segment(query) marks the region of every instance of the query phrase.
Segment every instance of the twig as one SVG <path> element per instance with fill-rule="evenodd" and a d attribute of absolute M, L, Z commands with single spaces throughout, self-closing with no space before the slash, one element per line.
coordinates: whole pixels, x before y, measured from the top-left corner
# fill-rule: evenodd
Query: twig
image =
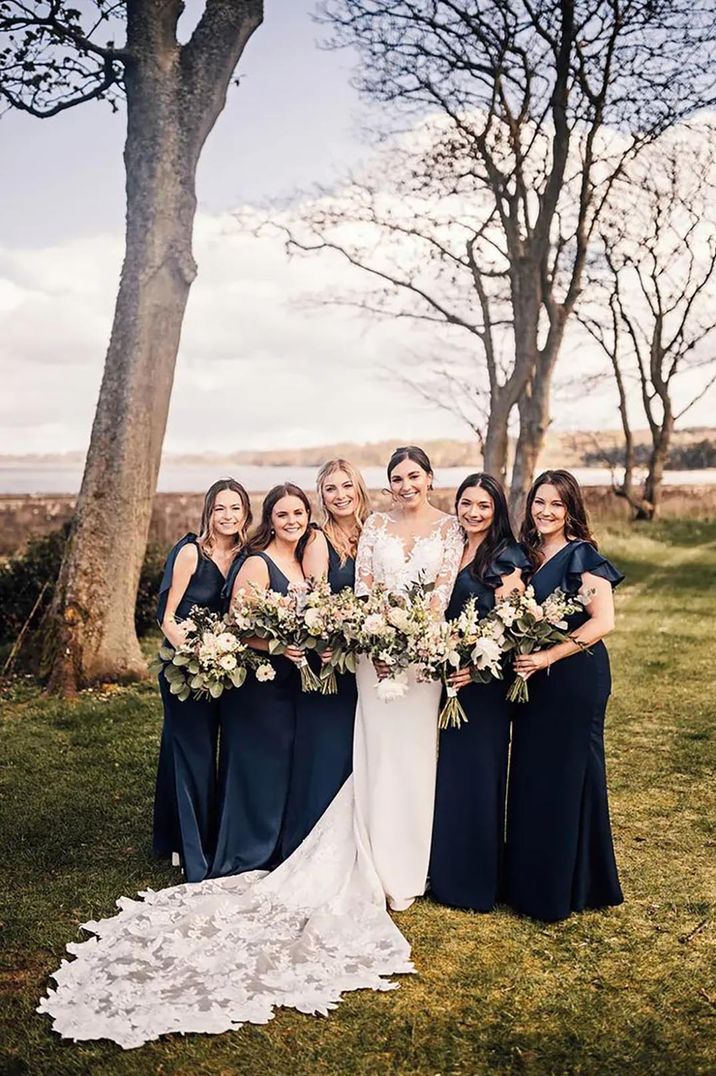
<path fill-rule="evenodd" d="M 4 665 L 0 675 L 5 676 L 11 672 L 20 650 L 32 620 L 40 604 L 49 585 L 49 581 L 45 581 L 38 595 L 30 613 L 23 625 Z"/>
<path fill-rule="evenodd" d="M 679 937 L 679 941 L 683 944 L 689 943 L 694 937 L 703 932 L 708 924 L 708 919 L 704 919 L 689 933 Z"/>

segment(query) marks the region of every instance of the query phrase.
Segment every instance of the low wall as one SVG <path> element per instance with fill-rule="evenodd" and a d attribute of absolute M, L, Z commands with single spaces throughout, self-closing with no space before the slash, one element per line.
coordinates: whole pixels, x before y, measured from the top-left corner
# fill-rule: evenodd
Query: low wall
<path fill-rule="evenodd" d="M 0 495 L 0 556 L 7 556 L 21 549 L 29 538 L 45 534 L 72 518 L 76 497 L 63 495 Z M 160 493 L 155 496 L 150 532 L 150 541 L 168 549 L 182 534 L 198 528 L 203 498 L 201 494 Z M 716 486 L 674 486 L 664 488 L 661 515 L 666 518 L 716 519 Z M 585 493 L 592 518 L 598 523 L 628 518 L 625 501 L 615 497 L 607 487 L 587 487 Z M 454 490 L 436 490 L 432 496 L 433 503 L 446 510 L 452 510 Z M 375 508 L 386 508 L 389 502 L 385 494 L 374 492 L 371 497 Z M 263 493 L 252 493 L 251 500 L 255 520 L 259 516 Z M 309 496 L 315 508 L 315 497 L 309 490 Z"/>

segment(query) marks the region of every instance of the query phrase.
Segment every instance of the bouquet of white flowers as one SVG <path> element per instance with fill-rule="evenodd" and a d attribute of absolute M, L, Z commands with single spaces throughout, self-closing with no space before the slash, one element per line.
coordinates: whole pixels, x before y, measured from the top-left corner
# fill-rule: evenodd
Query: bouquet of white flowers
<path fill-rule="evenodd" d="M 338 689 L 336 673 L 356 672 L 356 651 L 364 610 L 363 604 L 349 587 L 333 594 L 327 581 L 310 581 L 308 585 L 303 613 L 303 621 L 307 635 L 306 648 L 314 648 L 319 652 L 331 650 L 331 658 L 322 668 L 319 678 L 322 694 L 336 694 Z"/>
<path fill-rule="evenodd" d="M 530 586 L 522 593 L 516 592 L 499 602 L 491 615 L 503 623 L 507 639 L 507 649 L 513 649 L 518 654 L 529 654 L 568 641 L 577 641 L 568 632 L 567 617 L 583 610 L 591 599 L 593 592 L 581 592 L 573 597 L 558 588 L 540 603 L 535 600 L 534 589 Z M 506 695 L 509 701 L 527 702 L 529 696 L 527 681 L 517 674 Z"/>
<path fill-rule="evenodd" d="M 184 641 L 175 648 L 166 643 L 159 649 L 158 666 L 169 684 L 170 692 L 178 697 L 180 701 L 186 701 L 192 694 L 198 698 L 205 696 L 219 698 L 225 689 L 242 686 L 249 668 L 255 669 L 258 680 L 273 679 L 275 672 L 269 664 L 242 642 L 233 624 L 225 617 L 197 605 L 191 609 L 189 618 L 181 622 L 185 635 Z"/>
<path fill-rule="evenodd" d="M 502 679 L 502 658 L 508 647 L 504 626 L 500 621 L 491 617 L 479 618 L 476 597 L 470 597 L 458 617 L 448 622 L 432 624 L 424 636 L 416 640 L 416 661 L 425 679 L 441 679 L 446 688 L 447 700 L 439 716 L 439 728 L 460 727 L 468 718 L 458 698 L 458 689 L 448 683 L 450 674 L 468 664 L 471 678 L 475 682 L 487 683 L 490 679 Z"/>
<path fill-rule="evenodd" d="M 416 639 L 425 633 L 428 626 L 435 621 L 428 602 L 432 585 L 416 584 L 403 594 L 390 593 L 383 585 L 375 585 L 368 596 L 361 603 L 363 616 L 358 639 L 358 652 L 390 666 L 392 675 L 378 682 L 377 691 L 379 698 L 386 702 L 400 698 L 406 693 L 408 686 L 408 667 L 416 659 Z"/>
<path fill-rule="evenodd" d="M 308 607 L 308 587 L 304 584 L 290 584 L 287 595 L 252 585 L 249 592 L 240 591 L 232 604 L 231 618 L 233 622 L 241 625 L 241 631 L 244 638 L 254 636 L 268 640 L 268 650 L 271 655 L 282 654 L 288 646 L 315 648 L 317 639 L 309 630 L 304 620 L 304 614 Z M 302 691 L 312 691 L 320 689 L 320 682 L 305 657 L 299 665 Z"/>

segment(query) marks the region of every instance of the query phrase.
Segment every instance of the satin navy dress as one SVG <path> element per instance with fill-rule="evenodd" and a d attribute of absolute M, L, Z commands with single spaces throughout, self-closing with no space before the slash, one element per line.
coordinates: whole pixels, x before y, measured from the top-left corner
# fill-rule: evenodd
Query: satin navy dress
<path fill-rule="evenodd" d="M 506 698 L 505 681 L 492 680 L 484 684 L 470 683 L 460 690 L 459 698 L 469 720 L 460 728 L 449 727 L 440 733 L 430 872 L 431 895 L 439 903 L 485 913 L 493 908 L 500 895 L 504 845 L 505 802 L 509 745 L 511 707 Z M 486 616 L 495 606 L 495 590 L 502 585 L 503 577 L 529 568 L 529 562 L 518 543 L 510 543 L 494 560 L 483 580 L 476 579 L 468 565 L 459 572 L 446 614 L 447 620 L 458 617 L 469 598 L 476 596 L 480 617 Z"/>
<path fill-rule="evenodd" d="M 224 693 L 219 700 L 221 732 L 219 758 L 219 819 L 217 843 L 211 877 L 220 877 L 257 869 L 270 869 L 282 862 L 281 839 L 287 801 L 296 724 L 297 699 L 301 691 L 299 671 L 287 657 L 266 655 L 265 659 L 273 665 L 276 675 L 274 681 L 258 682 L 253 671 L 249 671 L 242 687 Z M 269 572 L 269 588 L 281 594 L 288 593 L 289 580 L 265 552 L 250 554 L 263 560 Z M 224 592 L 230 596 L 238 566 L 233 564 Z"/>
<path fill-rule="evenodd" d="M 190 698 L 183 703 L 171 694 L 165 676 L 160 672 L 158 680 L 164 708 L 164 720 L 155 792 L 153 845 L 155 854 L 163 856 L 179 852 L 187 881 L 201 881 L 208 875 L 212 859 L 215 834 L 216 754 L 219 725 L 218 700 Z M 188 617 L 193 606 L 200 606 L 220 612 L 224 576 L 214 561 L 206 557 L 198 550 L 197 566 L 175 613 L 177 621 Z M 187 534 L 172 549 L 167 559 L 159 593 L 157 620 L 162 625 L 177 555 L 184 546 L 198 543 L 196 534 Z"/>
<path fill-rule="evenodd" d="M 609 658 L 602 640 L 583 651 L 529 677 L 529 701 L 515 707 L 508 795 L 506 861 L 506 902 L 518 912 L 543 921 L 559 921 L 572 912 L 616 905 L 623 901 L 614 854 L 608 807 L 603 735 L 606 706 L 611 689 Z M 572 596 L 582 588 L 582 574 L 588 572 L 608 580 L 614 588 L 625 577 L 587 541 L 572 540 L 533 574 L 531 581 L 537 601 L 542 601 L 559 586 Z M 588 621 L 586 611 L 568 618 L 571 631 Z"/>
<path fill-rule="evenodd" d="M 294 851 L 313 828 L 352 771 L 353 736 L 357 698 L 356 679 L 354 673 L 337 674 L 338 692 L 334 695 L 322 695 L 316 692 L 299 693 L 297 707 L 297 721 L 290 789 L 282 842 L 282 854 L 285 859 Z M 340 556 L 327 538 L 329 559 L 328 582 L 333 593 L 347 587 L 353 589 L 355 578 L 355 560 L 349 557 L 342 566 Z M 320 668 L 320 659 L 312 653 L 308 658 L 317 672 Z"/>

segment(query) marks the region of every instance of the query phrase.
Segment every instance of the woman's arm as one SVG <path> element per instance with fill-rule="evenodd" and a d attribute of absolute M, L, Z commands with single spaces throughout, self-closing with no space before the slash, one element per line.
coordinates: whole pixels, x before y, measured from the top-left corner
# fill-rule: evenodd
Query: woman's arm
<path fill-rule="evenodd" d="M 309 540 L 303 554 L 302 567 L 305 577 L 319 581 L 327 578 L 329 567 L 329 555 L 327 539 L 321 531 L 315 530 Z"/>
<path fill-rule="evenodd" d="M 176 611 L 187 589 L 192 576 L 196 570 L 198 562 L 198 550 L 196 544 L 192 543 L 184 546 L 177 553 L 173 568 L 171 585 L 167 597 L 166 606 L 161 628 L 168 642 L 175 648 L 183 643 L 186 635 L 180 624 L 175 618 Z"/>
<path fill-rule="evenodd" d="M 547 669 L 556 662 L 573 655 L 601 640 L 613 630 L 615 625 L 613 589 L 609 581 L 586 571 L 582 576 L 582 589 L 594 592 L 589 604 L 585 607 L 590 619 L 570 634 L 579 642 L 568 641 L 532 654 L 519 656 L 515 660 L 515 670 L 525 678 L 540 669 Z"/>
<path fill-rule="evenodd" d="M 524 593 L 525 587 L 520 568 L 515 570 L 507 575 L 501 577 L 502 581 L 500 586 L 495 589 L 495 593 L 496 599 L 500 600 L 506 598 L 516 590 L 520 593 Z"/>

